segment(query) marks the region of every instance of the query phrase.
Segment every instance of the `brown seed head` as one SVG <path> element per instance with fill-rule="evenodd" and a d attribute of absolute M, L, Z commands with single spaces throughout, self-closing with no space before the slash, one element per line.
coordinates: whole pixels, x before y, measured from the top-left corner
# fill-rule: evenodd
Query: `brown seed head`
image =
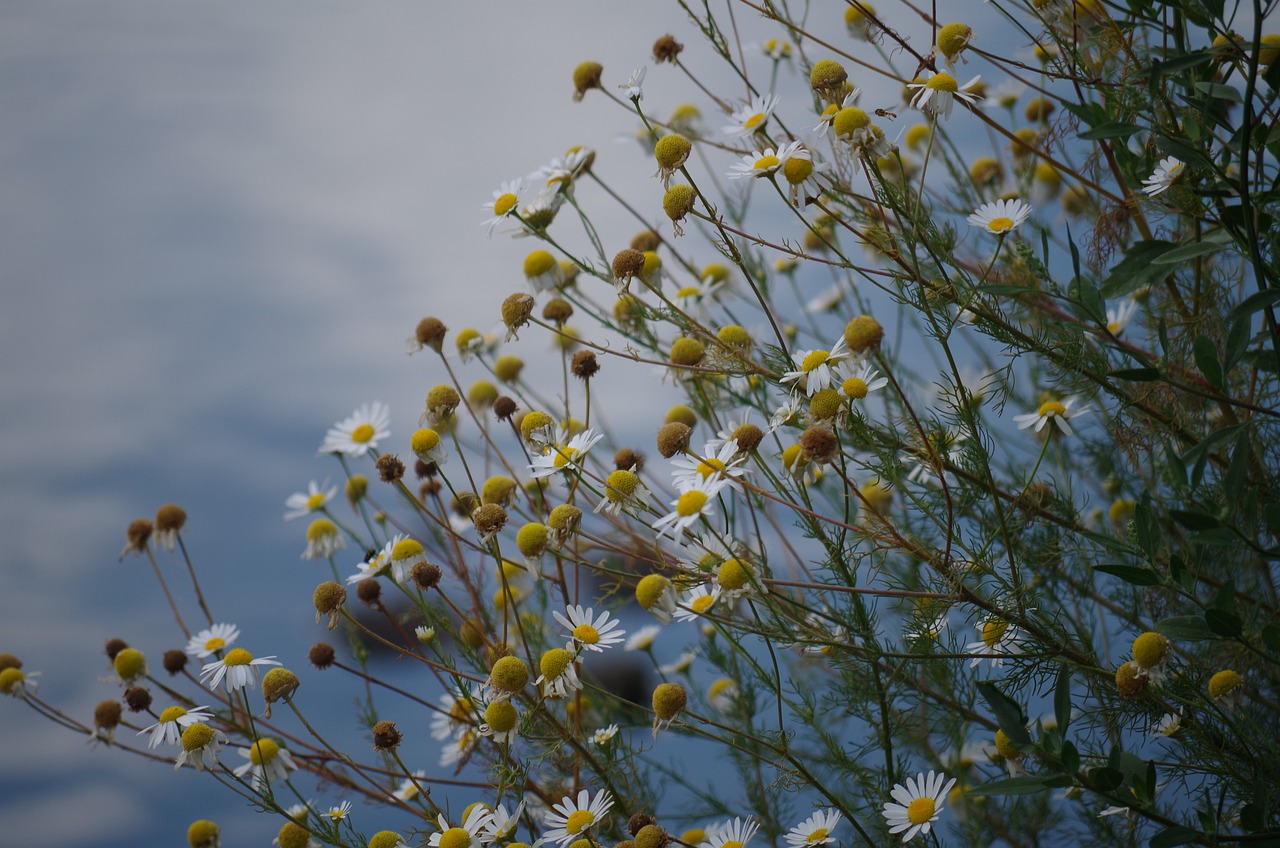
<path fill-rule="evenodd" d="M 637 812 L 630 817 L 628 821 L 628 832 L 634 837 L 638 834 L 641 829 L 647 826 L 655 824 L 657 820 L 651 815 L 645 812 Z"/>
<path fill-rule="evenodd" d="M 835 460 L 839 450 L 839 442 L 832 430 L 824 425 L 814 424 L 805 429 L 800 435 L 798 439 L 804 457 L 811 462 L 819 464 L 826 464 Z"/>
<path fill-rule="evenodd" d="M 526 293 L 518 292 L 510 295 L 504 300 L 501 309 L 502 320 L 508 330 L 506 338 L 510 340 L 517 337 L 517 331 L 527 324 L 535 303 L 533 296 Z"/>
<path fill-rule="evenodd" d="M 499 397 L 493 404 L 493 409 L 495 417 L 499 420 L 508 420 L 514 415 L 518 408 L 518 404 L 513 398 L 504 395 Z"/>
<path fill-rule="evenodd" d="M 571 304 L 562 298 L 557 297 L 550 300 L 544 305 L 542 317 L 551 323 L 562 324 L 568 320 L 573 314 L 573 308 Z"/>
<path fill-rule="evenodd" d="M 154 524 L 155 529 L 162 532 L 173 531 L 180 531 L 185 524 L 187 517 L 185 510 L 176 503 L 167 503 L 158 508 Z"/>
<path fill-rule="evenodd" d="M 644 465 L 644 455 L 630 448 L 622 448 L 617 451 L 614 458 L 615 468 L 618 470 L 634 470 L 638 471 L 642 469 Z"/>
<path fill-rule="evenodd" d="M 117 700 L 104 700 L 97 705 L 94 711 L 94 721 L 95 727 L 110 731 L 119 725 L 122 714 L 122 706 Z"/>
<path fill-rule="evenodd" d="M 632 248 L 627 248 L 618 252 L 613 259 L 612 268 L 615 278 L 621 282 L 626 282 L 643 270 L 645 258 L 642 251 Z"/>
<path fill-rule="evenodd" d="M 666 34 L 656 40 L 653 46 L 653 56 L 656 63 L 660 64 L 665 62 L 674 63 L 679 54 L 683 50 L 683 46 L 670 34 Z"/>
<path fill-rule="evenodd" d="M 399 458 L 392 454 L 383 454 L 378 457 L 375 464 L 382 482 L 393 483 L 400 480 L 405 474 L 406 466 Z"/>
<path fill-rule="evenodd" d="M 661 238 L 659 234 L 650 228 L 639 232 L 634 235 L 630 243 L 630 247 L 635 250 L 642 252 L 651 251 L 656 251 L 661 242 Z"/>
<path fill-rule="evenodd" d="M 397 730 L 394 722 L 384 720 L 378 722 L 373 729 L 374 750 L 391 751 L 398 747 L 403 739 L 403 733 Z"/>
<path fill-rule="evenodd" d="M 111 638 L 106 641 L 105 646 L 105 652 L 108 658 L 113 662 L 119 653 L 129 647 L 128 643 L 122 639 L 116 638 Z"/>
<path fill-rule="evenodd" d="M 367 605 L 374 606 L 380 604 L 381 584 L 374 578 L 365 578 L 358 582 L 356 586 L 356 592 L 358 599 Z"/>
<path fill-rule="evenodd" d="M 487 503 L 480 506 L 472 515 L 473 521 L 479 533 L 484 536 L 499 532 L 505 525 L 508 519 L 507 511 L 498 503 Z"/>
<path fill-rule="evenodd" d="M 594 352 L 590 350 L 582 350 L 575 353 L 571 361 L 571 370 L 574 375 L 583 380 L 588 380 L 593 377 L 599 372 L 600 368 L 597 358 Z"/>
<path fill-rule="evenodd" d="M 420 589 L 428 590 L 438 585 L 442 575 L 442 571 L 438 565 L 426 562 L 418 562 L 411 568 L 410 575 L 414 582 Z"/>
<path fill-rule="evenodd" d="M 323 642 L 317 642 L 309 649 L 308 656 L 309 661 L 316 669 L 326 669 L 334 663 L 335 659 L 335 653 L 334 649 L 330 644 Z"/>
<path fill-rule="evenodd" d="M 131 551 L 140 551 L 144 549 L 153 530 L 152 522 L 145 518 L 137 518 L 130 523 L 126 532 L 126 538 L 127 544 L 122 554 Z"/>
<path fill-rule="evenodd" d="M 733 431 L 732 437 L 737 443 L 738 451 L 745 453 L 749 453 L 756 450 L 763 439 L 764 434 L 760 427 L 747 423 L 741 425 Z"/>
<path fill-rule="evenodd" d="M 444 339 L 447 332 L 447 328 L 442 321 L 434 317 L 425 317 L 417 325 L 415 331 L 415 338 L 418 344 L 429 349 L 441 354 Z"/>
<path fill-rule="evenodd" d="M 152 696 L 147 688 L 139 686 L 135 686 L 127 689 L 124 693 L 123 698 L 126 704 L 132 712 L 139 712 L 147 710 L 151 706 L 152 700 Z"/>
<path fill-rule="evenodd" d="M 171 649 L 165 651 L 162 658 L 162 666 L 171 676 L 175 676 L 184 669 L 188 661 L 188 657 L 186 653 L 179 649 Z"/>
<path fill-rule="evenodd" d="M 666 423 L 659 428 L 656 441 L 659 452 L 665 458 L 669 458 L 687 449 L 692 430 L 688 425 L 677 422 Z"/>

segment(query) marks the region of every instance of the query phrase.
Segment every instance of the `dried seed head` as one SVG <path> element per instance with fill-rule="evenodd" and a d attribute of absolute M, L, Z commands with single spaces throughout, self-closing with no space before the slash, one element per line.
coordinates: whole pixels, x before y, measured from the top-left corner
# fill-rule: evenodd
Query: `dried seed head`
<path fill-rule="evenodd" d="M 128 689 L 124 692 L 123 699 L 125 703 L 132 712 L 141 712 L 149 709 L 152 703 L 152 696 L 148 689 L 140 686 L 136 686 Z"/>
<path fill-rule="evenodd" d="M 647 229 L 639 232 L 634 235 L 630 243 L 631 248 L 641 252 L 655 251 L 661 243 L 661 238 L 658 233 L 651 229 Z"/>
<path fill-rule="evenodd" d="M 393 483 L 400 480 L 405 475 L 406 465 L 393 454 L 381 454 L 374 464 L 378 470 L 381 481 L 387 483 Z"/>
<path fill-rule="evenodd" d="M 656 442 L 660 454 L 665 458 L 669 458 L 687 449 L 692 430 L 688 425 L 678 422 L 666 423 L 658 430 Z"/>
<path fill-rule="evenodd" d="M 176 503 L 167 503 L 158 508 L 155 519 L 154 526 L 156 531 L 163 532 L 180 531 L 185 524 L 187 517 L 185 510 Z"/>
<path fill-rule="evenodd" d="M 369 606 L 375 606 L 380 603 L 381 585 L 375 578 L 366 578 L 359 581 L 356 585 L 356 593 L 359 600 Z"/>
<path fill-rule="evenodd" d="M 171 676 L 175 676 L 183 670 L 188 662 L 188 655 L 183 651 L 179 649 L 171 649 L 164 652 L 162 660 L 162 666 Z"/>
<path fill-rule="evenodd" d="M 627 248 L 618 252 L 613 259 L 612 268 L 615 279 L 618 283 L 627 283 L 636 275 L 641 273 L 644 267 L 645 257 L 644 252 L 631 248 Z"/>
<path fill-rule="evenodd" d="M 672 35 L 666 34 L 655 41 L 652 49 L 655 62 L 659 64 L 666 62 L 674 63 L 684 47 Z"/>
<path fill-rule="evenodd" d="M 426 397 L 426 408 L 428 416 L 433 422 L 442 422 L 448 419 L 460 403 L 461 399 L 457 391 L 452 386 L 445 384 L 438 384 L 429 391 Z"/>
<path fill-rule="evenodd" d="M 326 669 L 334 663 L 335 659 L 335 653 L 334 649 L 330 644 L 322 642 L 317 642 L 309 649 L 308 656 L 309 661 L 316 669 Z"/>
<path fill-rule="evenodd" d="M 300 685 L 299 680 L 293 672 L 284 667 L 276 667 L 267 672 L 262 681 L 262 689 L 266 708 L 263 715 L 266 719 L 271 717 L 271 705 L 278 700 L 290 698 Z"/>
<path fill-rule="evenodd" d="M 122 552 L 121 557 L 132 551 L 140 551 L 144 550 L 153 530 L 152 522 L 145 518 L 137 518 L 129 524 L 126 533 L 126 545 Z"/>
<path fill-rule="evenodd" d="M 99 728 L 109 732 L 114 730 L 120 722 L 122 714 L 122 707 L 119 701 L 113 700 L 104 700 L 97 705 L 94 711 L 94 722 L 95 728 Z"/>
<path fill-rule="evenodd" d="M 104 646 L 104 650 L 108 658 L 113 662 L 118 654 L 130 646 L 122 639 L 116 638 L 112 638 L 107 640 Z M 18 667 L 22 664 L 19 662 Z"/>
<path fill-rule="evenodd" d="M 581 101 L 588 90 L 601 87 L 601 78 L 603 69 L 601 63 L 590 61 L 584 61 L 577 65 L 573 72 L 573 80 L 575 92 L 573 98 L 575 102 Z"/>
<path fill-rule="evenodd" d="M 739 452 L 748 453 L 756 450 L 763 439 L 764 433 L 759 427 L 753 424 L 746 423 L 739 426 L 733 431 L 732 438 L 736 441 Z"/>
<path fill-rule="evenodd" d="M 415 341 L 421 347 L 429 348 L 437 353 L 441 353 L 444 339 L 447 332 L 447 328 L 442 321 L 434 317 L 425 317 L 417 325 L 415 329 Z"/>
<path fill-rule="evenodd" d="M 436 564 L 425 562 L 418 562 L 411 568 L 410 573 L 411 578 L 418 587 L 423 590 L 428 590 L 438 585 L 442 575 L 441 568 Z"/>
<path fill-rule="evenodd" d="M 518 292 L 510 295 L 504 300 L 501 309 L 502 320 L 507 328 L 506 341 L 517 338 L 517 331 L 527 324 L 535 303 L 534 297 L 530 294 Z"/>
<path fill-rule="evenodd" d="M 499 420 L 508 420 L 514 415 L 518 408 L 517 402 L 512 398 L 508 396 L 501 396 L 493 403 L 493 410 L 495 417 Z"/>
<path fill-rule="evenodd" d="M 340 617 L 340 611 L 346 600 L 347 594 L 346 589 L 339 583 L 332 581 L 326 581 L 319 584 L 313 592 L 313 604 L 316 611 L 316 624 L 320 621 L 322 616 L 328 616 L 328 629 L 334 629 Z"/>
<path fill-rule="evenodd" d="M 618 450 L 615 454 L 614 460 L 615 468 L 619 470 L 634 470 L 638 471 L 644 468 L 644 455 L 630 448 L 623 448 Z"/>
<path fill-rule="evenodd" d="M 1120 665 L 1115 674 L 1115 682 L 1118 694 L 1123 698 L 1133 698 L 1142 694 L 1147 684 L 1147 676 L 1140 673 L 1142 669 L 1136 661 L 1130 661 Z"/>
<path fill-rule="evenodd" d="M 384 720 L 378 722 L 373 729 L 373 735 L 374 749 L 381 751 L 392 751 L 400 745 L 403 739 L 403 733 L 397 730 L 394 722 Z"/>
<path fill-rule="evenodd" d="M 545 304 L 542 313 L 544 320 L 557 324 L 562 324 L 568 320 L 573 314 L 573 308 L 571 304 L 562 298 L 557 297 L 550 300 Z"/>
<path fill-rule="evenodd" d="M 823 59 L 814 64 L 810 73 L 810 88 L 824 98 L 830 99 L 841 90 L 848 77 L 847 71 L 840 63 L 829 59 Z"/>
<path fill-rule="evenodd" d="M 599 372 L 600 368 L 595 352 L 588 350 L 581 350 L 574 354 L 571 361 L 571 370 L 574 375 L 583 380 L 587 380 L 595 376 Z"/>

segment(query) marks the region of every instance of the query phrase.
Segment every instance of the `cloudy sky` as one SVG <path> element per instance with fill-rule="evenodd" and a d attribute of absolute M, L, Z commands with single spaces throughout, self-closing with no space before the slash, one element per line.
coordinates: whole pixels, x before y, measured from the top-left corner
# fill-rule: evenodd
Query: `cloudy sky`
<path fill-rule="evenodd" d="M 424 358 L 403 355 L 404 340 L 422 315 L 437 314 L 453 327 L 493 328 L 500 297 L 520 287 L 520 261 L 531 244 L 484 237 L 482 205 L 501 181 L 523 175 L 578 143 L 599 149 L 598 171 L 625 195 L 658 201 L 650 163 L 637 145 L 618 142 L 636 123 L 600 97 L 573 104 L 570 71 L 583 58 L 605 62 L 607 85 L 621 83 L 664 31 L 698 44 L 675 4 L 550 0 L 546 2 L 356 3 L 316 0 L 192 2 L 185 0 L 7 3 L 0 12 L 0 331 L 0 468 L 7 484 L 0 492 L 0 646 L 43 673 L 40 693 L 84 721 L 98 701 L 115 695 L 101 645 L 115 635 L 157 655 L 180 641 L 143 560 L 116 561 L 128 521 L 172 500 L 190 513 L 187 536 L 215 609 L 295 665 L 317 635 L 308 600 L 316 578 L 298 558 L 304 527 L 280 521 L 285 496 L 337 472 L 315 455 L 326 428 L 364 401 L 383 400 L 393 407 L 393 432 L 405 437 L 415 426 L 425 390 L 439 379 Z M 224 844 L 268 844 L 277 826 L 201 776 L 141 762 L 56 730 L 17 702 L 0 702 L 0 819 L 10 840 L 56 846 L 178 844 L 191 818 L 208 815 L 224 825 Z M 649 68 L 645 103 L 664 115 L 692 90 L 671 68 Z M 606 244 L 621 248 L 637 226 L 624 221 L 601 225 Z M 713 83 L 725 79 L 701 50 L 684 57 Z M 757 21 L 743 19 L 745 41 L 769 35 Z M 839 9 L 823 24 L 837 31 Z"/>

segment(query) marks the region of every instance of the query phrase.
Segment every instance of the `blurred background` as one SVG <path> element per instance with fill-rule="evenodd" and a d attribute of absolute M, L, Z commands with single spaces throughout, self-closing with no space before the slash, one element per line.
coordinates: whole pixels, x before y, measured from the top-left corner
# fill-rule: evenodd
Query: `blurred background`
<path fill-rule="evenodd" d="M 118 560 L 128 522 L 174 500 L 190 514 L 185 535 L 216 618 L 241 626 L 241 645 L 304 671 L 306 648 L 325 633 L 313 623 L 310 594 L 324 566 L 300 560 L 306 521 L 282 522 L 285 497 L 341 471 L 317 451 L 327 428 L 365 401 L 382 400 L 393 409 L 391 450 L 405 453 L 428 387 L 442 379 L 437 362 L 404 355 L 404 342 L 421 316 L 438 315 L 452 328 L 494 329 L 500 298 L 524 286 L 519 265 L 533 242 L 485 237 L 483 205 L 502 181 L 523 176 L 578 143 L 598 149 L 597 172 L 625 198 L 647 198 L 655 223 L 661 217 L 652 162 L 630 134 L 639 123 L 600 96 L 572 103 L 571 69 L 584 58 L 602 61 L 610 89 L 646 63 L 645 105 L 663 117 L 695 89 L 675 69 L 653 67 L 649 45 L 667 31 L 694 48 L 681 57 L 712 87 L 739 94 L 675 5 L 586 1 L 353 4 L 334 0 L 42 2 L 0 6 L 0 423 L 0 650 L 17 654 L 40 681 L 40 695 L 87 723 L 97 702 L 118 695 L 102 645 L 117 636 L 146 651 L 157 671 L 162 651 L 183 644 L 145 559 Z M 0 700 L 0 815 L 7 843 L 105 848 L 181 844 L 194 817 L 218 820 L 225 845 L 268 845 L 279 826 L 203 775 L 139 760 L 56 728 L 18 701 Z M 606 249 L 620 249 L 639 227 L 613 213 L 601 223 Z M 196 621 L 178 558 L 164 557 L 173 586 Z M 777 34 L 743 17 L 744 43 Z M 843 45 L 839 7 L 819 22 Z M 647 394 L 632 391 L 628 402 L 656 417 Z M 532 358 L 548 344 L 540 338 L 518 352 Z M 706 99 L 697 101 L 715 128 L 719 121 Z"/>

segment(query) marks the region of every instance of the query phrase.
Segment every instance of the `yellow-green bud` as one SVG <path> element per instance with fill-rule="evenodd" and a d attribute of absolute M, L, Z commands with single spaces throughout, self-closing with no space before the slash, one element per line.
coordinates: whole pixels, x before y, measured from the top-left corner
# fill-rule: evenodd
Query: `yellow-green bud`
<path fill-rule="evenodd" d="M 220 833 L 218 825 L 212 821 L 201 819 L 191 823 L 188 829 L 187 836 L 190 848 L 215 848 L 219 845 Z"/>
<path fill-rule="evenodd" d="M 684 709 L 687 703 L 687 692 L 681 684 L 675 683 L 662 683 L 655 688 L 652 695 L 652 704 L 653 710 L 658 720 L 664 722 L 670 722 Z"/>
<path fill-rule="evenodd" d="M 1135 638 L 1132 649 L 1135 661 L 1144 669 L 1149 669 L 1158 665 L 1166 660 L 1170 652 L 1171 646 L 1169 640 L 1162 634 L 1152 631 L 1147 631 Z"/>
<path fill-rule="evenodd" d="M 691 152 L 692 145 L 689 139 L 677 133 L 671 133 L 659 139 L 655 146 L 654 156 L 662 172 L 669 174 L 679 169 L 687 160 Z"/>
<path fill-rule="evenodd" d="M 528 668 L 522 660 L 514 656 L 506 656 L 500 658 L 493 664 L 488 682 L 491 688 L 504 695 L 511 695 L 519 692 L 527 685 L 530 675 Z"/>
<path fill-rule="evenodd" d="M 146 674 L 146 663 L 144 654 L 139 650 L 132 648 L 126 648 L 117 653 L 113 661 L 113 668 L 118 678 L 124 683 L 130 683 L 137 680 Z"/>
<path fill-rule="evenodd" d="M 526 293 L 519 292 L 510 295 L 504 300 L 501 309 L 502 320 L 507 328 L 507 340 L 518 337 L 516 331 L 527 324 L 535 303 L 534 297 Z"/>
<path fill-rule="evenodd" d="M 262 681 L 262 687 L 266 708 L 263 715 L 267 718 L 271 718 L 271 705 L 277 700 L 290 698 L 300 685 L 299 680 L 293 672 L 283 667 L 276 667 L 267 672 Z"/>
<path fill-rule="evenodd" d="M 517 547 L 525 557 L 532 558 L 540 556 L 545 549 L 548 542 L 548 528 L 543 523 L 531 522 L 523 525 L 517 533 L 516 538 Z"/>
<path fill-rule="evenodd" d="M 505 733 L 514 729 L 518 721 L 518 712 L 508 699 L 494 701 L 486 708 L 484 717 L 486 722 L 493 731 L 500 733 Z"/>

